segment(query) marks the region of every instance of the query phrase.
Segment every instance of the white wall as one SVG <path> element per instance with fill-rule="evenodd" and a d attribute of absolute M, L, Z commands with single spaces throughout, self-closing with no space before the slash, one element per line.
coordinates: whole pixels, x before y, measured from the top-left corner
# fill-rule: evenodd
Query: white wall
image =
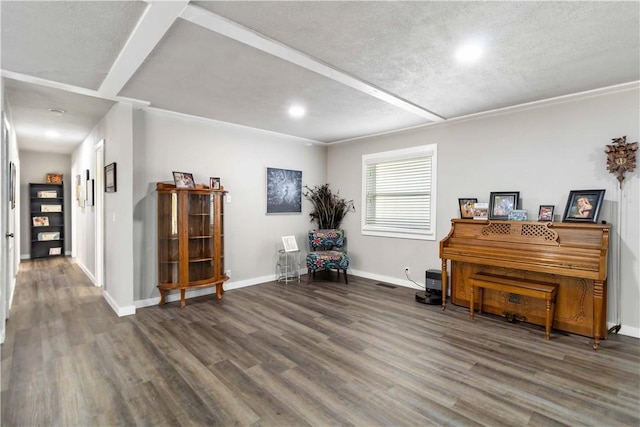
<path fill-rule="evenodd" d="M 520 191 L 521 207 L 529 211 L 530 218 L 535 218 L 540 204 L 554 204 L 558 215 L 562 215 L 570 190 L 606 188 L 605 201 L 600 218 L 613 224 L 611 250 L 616 258 L 616 241 L 622 232 L 621 277 L 614 269 L 615 262 L 610 262 L 608 320 L 615 323 L 615 302 L 611 293 L 618 283 L 622 289 L 622 333 L 640 337 L 639 219 L 638 168 L 625 179 L 623 197 L 619 195 L 617 181 L 606 169 L 605 145 L 613 138 L 627 135 L 627 142 L 638 141 L 640 129 L 640 92 L 636 89 L 533 107 L 528 109 L 435 125 L 398 134 L 374 137 L 329 146 L 327 180 L 347 198 L 356 200 L 357 208 L 361 210 L 361 157 L 365 154 L 426 144 L 438 143 L 437 242 L 364 236 L 360 234 L 360 213 L 347 215 L 344 225 L 348 235 L 351 264 L 354 273 L 395 283 L 410 285 L 404 276 L 404 266 L 410 266 L 415 281 L 424 285 L 424 272 L 428 269 L 440 269 L 439 242 L 449 231 L 451 218 L 459 217 L 457 199 L 475 197 L 488 203 L 490 191 Z M 622 200 L 623 224 L 617 224 L 618 200 Z"/>
<path fill-rule="evenodd" d="M 30 198 L 29 183 L 45 183 L 47 173 L 58 173 L 63 174 L 64 204 L 64 219 L 65 223 L 64 240 L 65 252 L 69 255 L 72 249 L 71 240 L 71 201 L 74 197 L 71 173 L 71 156 L 67 154 L 37 152 L 20 150 L 19 154 L 20 158 L 20 184 L 21 218 L 20 257 L 25 259 L 30 257 L 31 234 Z"/>
<path fill-rule="evenodd" d="M 119 103 L 114 106 L 79 147 L 72 153 L 72 170 L 77 174 L 84 174 L 86 169 L 90 169 L 90 178 L 95 178 L 95 174 L 104 172 L 95 170 L 95 145 L 105 138 L 104 153 L 105 164 L 117 162 L 117 192 L 105 194 L 104 205 L 105 222 L 104 227 L 105 244 L 104 293 L 105 298 L 116 312 L 120 316 L 134 313 L 133 296 L 133 220 L 132 216 L 133 208 L 132 202 L 133 110 L 129 104 Z M 76 235 L 75 240 L 77 244 L 76 259 L 91 279 L 95 281 L 95 207 L 80 208 L 75 204 Z"/>
<path fill-rule="evenodd" d="M 306 246 L 307 230 L 312 228 L 309 219 L 309 203 L 303 200 L 303 214 L 266 215 L 266 167 L 302 170 L 303 185 L 317 185 L 326 181 L 326 147 L 307 145 L 303 140 L 248 128 L 158 111 L 136 112 L 134 163 L 134 241 L 135 295 L 136 305 L 140 306 L 158 302 L 157 280 L 156 183 L 160 181 L 173 182 L 172 171 L 192 172 L 197 183 L 208 184 L 210 177 L 221 177 L 221 183 L 231 196 L 231 203 L 225 203 L 225 269 L 231 270 L 231 279 L 225 285 L 226 290 L 275 279 L 276 250 L 282 248 L 281 235 L 295 235 L 302 251 Z"/>

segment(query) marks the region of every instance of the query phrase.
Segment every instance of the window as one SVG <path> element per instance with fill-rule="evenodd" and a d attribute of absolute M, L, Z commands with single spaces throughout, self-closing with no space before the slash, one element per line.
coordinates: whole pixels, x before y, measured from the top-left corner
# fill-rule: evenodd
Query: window
<path fill-rule="evenodd" d="M 413 239 L 435 240 L 436 207 L 435 198 L 436 182 L 437 144 L 365 155 L 363 157 L 363 187 L 362 234 Z"/>

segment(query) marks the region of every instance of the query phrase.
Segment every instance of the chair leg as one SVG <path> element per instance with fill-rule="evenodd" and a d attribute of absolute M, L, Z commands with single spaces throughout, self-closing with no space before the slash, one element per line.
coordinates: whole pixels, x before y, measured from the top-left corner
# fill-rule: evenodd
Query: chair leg
<path fill-rule="evenodd" d="M 307 284 L 309 284 L 312 280 L 312 274 L 313 274 L 311 270 L 311 269 L 308 268 L 307 279 Z"/>
<path fill-rule="evenodd" d="M 345 284 L 348 284 L 347 270 L 345 268 L 344 273 Z"/>

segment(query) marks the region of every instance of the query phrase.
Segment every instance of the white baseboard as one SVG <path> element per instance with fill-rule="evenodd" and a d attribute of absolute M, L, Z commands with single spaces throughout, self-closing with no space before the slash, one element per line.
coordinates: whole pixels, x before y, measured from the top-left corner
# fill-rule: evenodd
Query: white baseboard
<path fill-rule="evenodd" d="M 115 300 L 111 297 L 107 291 L 103 291 L 103 296 L 104 298 L 118 316 L 121 317 L 131 315 L 135 315 L 136 311 L 136 307 L 133 305 L 131 306 L 119 307 Z"/>
<path fill-rule="evenodd" d="M 628 326 L 623 325 L 622 324 L 618 333 L 619 335 L 632 336 L 630 337 L 640 338 L 640 328 L 636 328 Z M 615 323 L 609 322 L 607 322 L 607 328 L 612 328 L 610 327 L 616 326 Z"/>
<path fill-rule="evenodd" d="M 426 286 L 421 284 L 417 285 L 409 280 L 405 279 L 400 279 L 393 277 L 375 274 L 369 273 L 362 271 L 349 269 L 348 272 L 351 275 L 379 281 L 396 285 L 410 288 L 418 290 L 424 290 Z"/>
<path fill-rule="evenodd" d="M 92 284 L 94 284 L 95 286 L 96 281 L 94 276 L 93 275 L 87 268 L 83 263 L 76 258 L 74 258 L 75 262 L 90 280 Z"/>
<path fill-rule="evenodd" d="M 0 333 L 0 344 L 3 344 L 5 341 L 5 330 L 3 329 Z"/>
<path fill-rule="evenodd" d="M 276 280 L 276 275 L 271 275 L 235 282 L 229 281 L 224 283 L 224 290 L 227 291 L 260 284 Z M 189 290 L 185 295 L 185 299 L 195 298 L 201 296 L 214 294 L 216 290 L 215 286 L 212 287 Z M 160 301 L 160 296 L 152 298 L 134 301 L 135 308 L 141 308 L 151 306 L 158 305 Z M 167 295 L 165 301 L 168 302 L 180 301 L 180 292 L 172 292 Z"/>

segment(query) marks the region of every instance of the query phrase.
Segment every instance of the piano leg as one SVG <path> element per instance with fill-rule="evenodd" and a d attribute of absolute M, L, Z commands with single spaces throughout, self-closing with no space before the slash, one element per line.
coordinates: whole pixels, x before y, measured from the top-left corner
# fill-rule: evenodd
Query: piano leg
<path fill-rule="evenodd" d="M 447 286 L 448 282 L 447 275 L 447 264 L 446 259 L 442 259 L 442 265 L 441 269 L 442 271 L 441 276 L 441 280 L 442 302 L 442 310 L 445 310 L 446 305 L 447 291 Z"/>
<path fill-rule="evenodd" d="M 595 351 L 599 348 L 601 333 L 602 316 L 603 304 L 603 296 L 604 282 L 595 280 L 594 283 L 593 297 L 594 296 L 593 302 L 594 306 L 593 326 L 594 332 L 594 342 L 593 347 Z"/>

